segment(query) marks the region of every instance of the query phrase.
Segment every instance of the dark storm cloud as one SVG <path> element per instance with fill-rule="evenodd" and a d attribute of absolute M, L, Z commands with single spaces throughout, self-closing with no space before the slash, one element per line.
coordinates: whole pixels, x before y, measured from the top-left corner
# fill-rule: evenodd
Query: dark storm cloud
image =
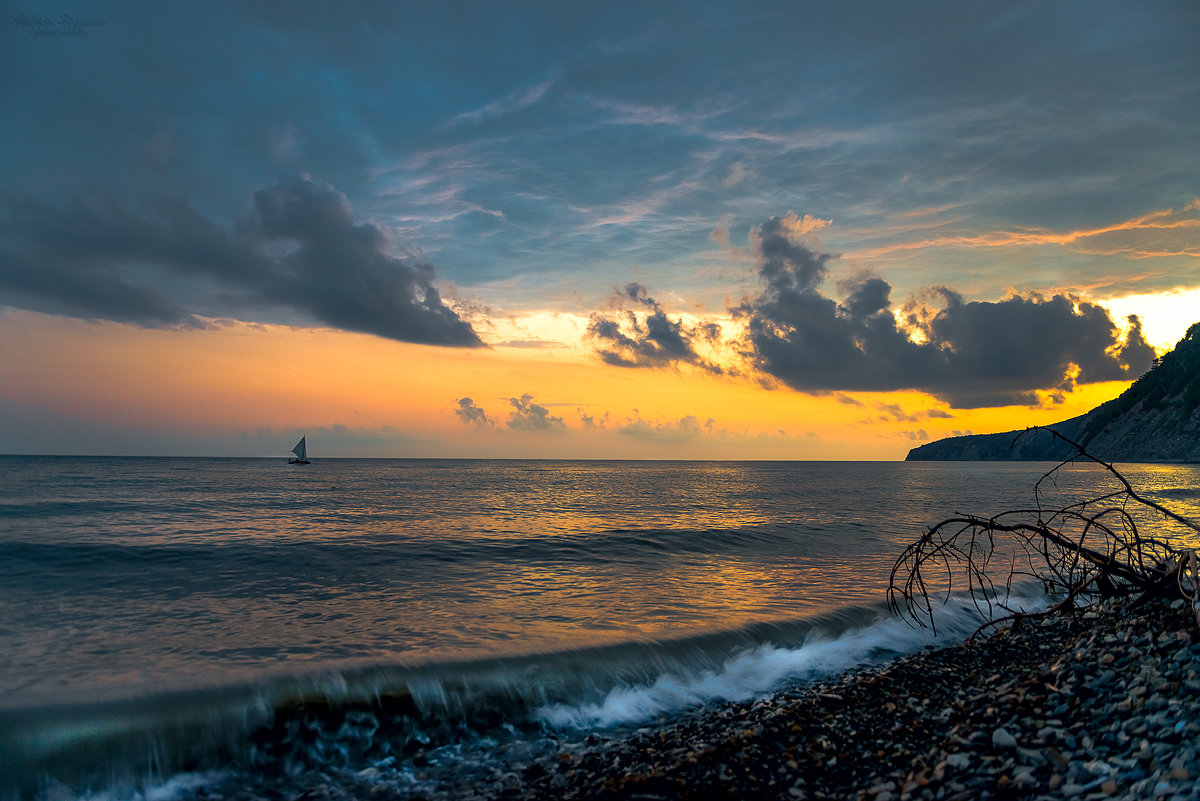
<path fill-rule="evenodd" d="M 154 218 L 144 219 L 129 212 L 109 196 L 95 191 L 60 208 L 28 198 L 10 203 L 7 216 L 0 223 L 0 302 L 40 311 L 150 325 L 166 325 L 194 321 L 190 313 L 151 281 L 152 273 L 203 273 L 205 263 L 234 275 L 247 254 L 231 242 L 227 235 L 183 204 L 167 201 L 160 203 Z"/>
<path fill-rule="evenodd" d="M 624 301 L 629 301 L 648 310 L 643 322 L 633 311 L 624 311 L 625 327 L 617 318 L 592 315 L 587 332 L 589 337 L 598 342 L 596 352 L 606 363 L 628 367 L 664 367 L 679 363 L 695 365 L 713 373 L 721 373 L 722 369 L 698 354 L 694 343 L 698 340 L 716 341 L 720 335 L 719 327 L 711 325 L 686 326 L 681 320 L 669 318 L 656 301 L 649 296 L 645 287 L 637 283 L 630 283 L 616 294 Z"/>
<path fill-rule="evenodd" d="M 327 325 L 402 341 L 451 346 L 478 346 L 482 344 L 470 325 L 444 304 L 436 288 L 434 267 L 420 256 L 391 256 L 385 231 L 369 223 L 355 224 L 348 200 L 331 186 L 303 177 L 284 176 L 274 185 L 255 192 L 250 217 L 231 229 L 220 227 L 181 201 L 159 201 L 145 217 L 134 214 L 110 197 L 96 192 L 60 208 L 26 198 L 10 203 L 7 218 L 0 222 L 0 302 L 39 311 L 157 326 L 194 321 L 193 315 L 251 314 L 279 306 L 305 313 Z"/>
<path fill-rule="evenodd" d="M 818 254 L 793 241 L 789 234 L 793 221 L 797 219 L 794 214 L 771 217 L 758 228 L 758 246 L 762 261 L 759 275 L 770 284 L 781 284 L 801 292 L 815 290 L 824 280 L 827 270 L 827 262 L 835 258 L 835 254 Z"/>
<path fill-rule="evenodd" d="M 1016 295 L 997 302 L 968 301 L 944 286 L 933 291 L 935 307 L 911 302 L 904 309 L 907 328 L 899 327 L 890 296 L 891 286 L 881 278 L 869 277 L 848 283 L 840 304 L 819 291 L 832 255 L 819 254 L 790 239 L 779 217 L 768 220 L 759 231 L 763 291 L 731 311 L 745 323 L 750 354 L 760 370 L 797 390 L 819 392 L 841 390 L 878 391 L 913 389 L 927 392 L 959 408 L 1038 403 L 1037 390 L 1063 391 L 1078 383 L 1134 378 L 1148 368 L 1154 352 L 1142 337 L 1139 321 L 1134 317 L 1124 342 L 1104 308 L 1066 295 Z M 922 341 L 914 341 L 909 331 L 916 331 Z"/>
<path fill-rule="evenodd" d="M 842 251 L 895 243 L 903 234 L 879 234 L 888 213 L 952 206 L 956 231 L 1095 227 L 1186 204 L 1197 196 L 1200 153 L 1193 145 L 1200 116 L 1196 4 L 1016 0 L 1003 7 L 947 2 L 806 4 L 802 14 L 787 2 L 546 3 L 360 3 L 332 14 L 319 3 L 211 3 L 178 5 L 165 15 L 147 0 L 131 0 L 86 39 L 57 48 L 12 27 L 0 51 L 0 68 L 21 78 L 0 83 L 7 137 L 0 147 L 5 186 L 61 201 L 88 184 L 104 184 L 129 199 L 159 194 L 181 195 L 212 216 L 240 212 L 246 185 L 263 186 L 281 171 L 308 171 L 347 192 L 359 213 L 386 214 L 419 232 L 442 273 L 461 284 L 512 281 L 515 269 L 529 277 L 501 304 L 545 306 L 565 262 L 574 265 L 572 290 L 602 293 L 612 252 L 680 273 L 704 254 L 714 219 L 727 215 L 737 231 L 763 218 L 761 210 L 802 203 L 838 214 Z M 1054 277 L 1139 292 L 1195 283 L 1189 259 L 1133 276 L 1094 257 L 1062 262 Z M 1008 284 L 1012 265 L 981 258 L 970 291 Z M 778 91 L 782 74 L 794 91 Z"/>
<path fill-rule="evenodd" d="M 347 198 L 328 185 L 285 175 L 275 186 L 255 192 L 255 209 L 248 231 L 260 248 L 295 243 L 300 247 L 267 265 L 270 276 L 278 281 L 269 298 L 307 309 L 318 318 L 335 326 L 404 341 L 444 345 L 477 346 L 482 344 L 470 325 L 444 304 L 434 284 L 435 268 L 421 257 L 397 258 L 388 254 L 388 238 L 382 230 L 371 224 L 354 224 Z"/>
<path fill-rule="evenodd" d="M 510 428 L 527 431 L 561 431 L 566 429 L 563 418 L 551 415 L 546 407 L 532 403 L 533 396 L 527 393 L 518 398 L 510 398 L 509 402 L 513 409 L 511 413 L 507 424 Z"/>

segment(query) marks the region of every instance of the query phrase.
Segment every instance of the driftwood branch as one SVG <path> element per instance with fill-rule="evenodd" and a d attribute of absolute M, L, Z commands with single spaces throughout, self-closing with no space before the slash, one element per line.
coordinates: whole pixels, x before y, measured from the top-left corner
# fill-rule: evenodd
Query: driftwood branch
<path fill-rule="evenodd" d="M 982 628 L 1031 615 L 1012 605 L 1014 585 L 1023 580 L 1039 581 L 1047 594 L 1060 599 L 1039 616 L 1074 609 L 1093 600 L 1118 595 L 1139 595 L 1140 602 L 1152 597 L 1180 597 L 1190 601 L 1200 620 L 1200 558 L 1195 550 L 1177 549 L 1164 540 L 1148 537 L 1139 530 L 1135 512 L 1149 510 L 1199 533 L 1199 524 L 1139 494 L 1113 465 L 1103 461 L 1054 429 L 1038 427 L 1025 430 L 1014 439 L 1041 429 L 1073 447 L 1072 455 L 1044 474 L 1034 485 L 1035 508 L 1010 510 L 991 517 L 961 514 L 934 525 L 902 552 L 892 567 L 887 595 L 890 608 L 920 625 L 935 628 L 935 601 L 946 602 L 955 591 L 963 591 L 987 621 Z M 1119 489 L 1057 508 L 1044 502 L 1044 483 L 1055 481 L 1061 468 L 1078 461 L 1099 464 L 1119 483 Z"/>

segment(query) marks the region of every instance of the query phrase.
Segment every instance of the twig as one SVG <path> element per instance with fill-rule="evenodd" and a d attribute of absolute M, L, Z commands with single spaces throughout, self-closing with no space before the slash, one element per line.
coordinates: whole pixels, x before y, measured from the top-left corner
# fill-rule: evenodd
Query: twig
<path fill-rule="evenodd" d="M 1010 620 L 1041 617 L 1075 607 L 1080 596 L 1108 596 L 1141 592 L 1140 600 L 1161 595 L 1183 597 L 1191 601 L 1200 625 L 1200 555 L 1191 550 L 1179 550 L 1161 540 L 1141 535 L 1131 507 L 1145 507 L 1200 533 L 1198 524 L 1137 493 L 1127 479 L 1111 464 L 1100 460 L 1071 439 L 1048 427 L 1033 427 L 1017 435 L 1012 444 L 1028 433 L 1043 430 L 1073 447 L 1075 453 L 1041 476 L 1034 485 L 1035 508 L 1010 510 L 987 518 L 970 514 L 951 517 L 929 528 L 920 538 L 904 549 L 893 565 L 889 579 L 888 602 L 890 609 L 936 631 L 933 597 L 940 594 L 948 601 L 958 575 L 965 577 L 967 595 L 987 621 L 976 633 Z M 1045 505 L 1043 483 L 1056 482 L 1061 468 L 1079 461 L 1099 464 L 1121 484 L 1120 489 L 1055 508 Z M 1015 582 L 1024 576 L 1041 580 L 1049 593 L 1063 594 L 1063 599 L 1044 612 L 1031 614 L 1007 607 Z M 925 575 L 931 570 L 946 577 L 941 587 L 928 582 Z M 992 560 L 1003 556 L 1008 570 L 1001 580 Z M 995 618 L 996 607 L 1008 613 Z M 1002 583 L 1003 599 L 996 588 Z"/>

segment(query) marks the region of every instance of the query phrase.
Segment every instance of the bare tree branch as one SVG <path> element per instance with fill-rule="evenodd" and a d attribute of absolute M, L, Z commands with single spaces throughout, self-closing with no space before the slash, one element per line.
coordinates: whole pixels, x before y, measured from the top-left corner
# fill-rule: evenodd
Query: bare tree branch
<path fill-rule="evenodd" d="M 1047 472 L 1034 484 L 1035 508 L 1009 510 L 991 517 L 960 515 L 941 521 L 904 549 L 892 567 L 887 594 L 889 607 L 922 627 L 929 625 L 935 632 L 934 601 L 939 597 L 944 604 L 956 590 L 963 590 L 987 621 L 981 629 L 1032 616 L 1012 606 L 1014 585 L 1023 580 L 1039 580 L 1047 594 L 1061 599 L 1039 616 L 1075 609 L 1079 602 L 1119 595 L 1140 594 L 1139 601 L 1158 596 L 1185 598 L 1191 602 L 1200 622 L 1200 556 L 1193 550 L 1175 548 L 1166 541 L 1142 535 L 1134 511 L 1147 509 L 1200 533 L 1200 525 L 1139 494 L 1118 470 L 1051 428 L 1034 427 L 1012 440 L 1041 429 L 1074 447 L 1074 454 Z M 1075 462 L 1099 464 L 1119 482 L 1120 489 L 1058 507 L 1045 503 L 1045 483 L 1056 483 L 1061 469 Z"/>

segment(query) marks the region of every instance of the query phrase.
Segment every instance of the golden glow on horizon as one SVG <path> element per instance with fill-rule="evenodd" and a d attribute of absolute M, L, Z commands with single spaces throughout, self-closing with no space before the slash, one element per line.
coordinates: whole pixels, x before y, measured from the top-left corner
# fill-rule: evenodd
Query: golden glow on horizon
<path fill-rule="evenodd" d="M 919 392 L 805 394 L 698 372 L 611 367 L 576 348 L 501 347 L 469 350 L 419 346 L 337 331 L 235 323 L 204 330 L 148 330 L 120 324 L 86 322 L 10 310 L 0 315 L 0 353 L 7 370 L 4 398 L 92 423 L 191 435 L 343 427 L 388 440 L 371 455 L 593 458 L 900 459 L 915 444 L 959 433 L 983 433 L 1054 422 L 1080 414 L 1125 389 L 1122 382 L 1079 387 L 1060 407 L 953 410 Z M 549 431 L 523 431 L 508 426 L 516 410 L 510 401 L 527 393 L 561 423 Z M 494 425 L 467 425 L 455 415 L 458 399 L 467 397 L 484 410 Z"/>
<path fill-rule="evenodd" d="M 1200 288 L 1181 291 L 1132 295 L 1099 301 L 1099 305 L 1108 309 L 1115 322 L 1122 326 L 1129 314 L 1137 314 L 1141 320 L 1144 338 L 1160 352 L 1172 349 L 1184 335 L 1189 327 L 1200 319 Z"/>
<path fill-rule="evenodd" d="M 566 348 L 581 354 L 587 352 L 581 347 L 589 322 L 589 316 L 564 312 L 540 311 L 524 311 L 489 320 L 477 327 L 488 329 L 484 338 L 489 345 L 496 347 L 542 348 Z"/>

